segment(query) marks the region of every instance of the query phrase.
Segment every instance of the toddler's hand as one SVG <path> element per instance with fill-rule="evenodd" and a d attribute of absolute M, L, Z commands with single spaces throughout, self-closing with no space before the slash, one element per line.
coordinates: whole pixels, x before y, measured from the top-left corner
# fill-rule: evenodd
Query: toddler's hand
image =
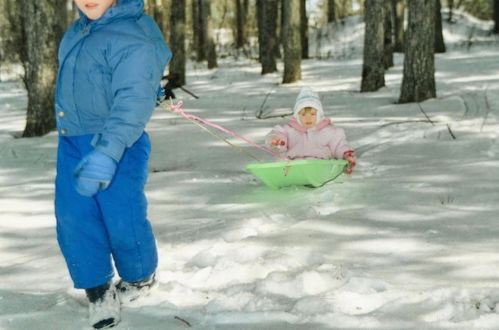
<path fill-rule="evenodd" d="M 354 153 L 355 152 L 351 150 L 344 152 L 344 159 L 348 161 L 349 164 L 348 165 L 345 171 L 345 173 L 350 174 L 353 172 L 353 167 L 355 167 L 357 162 L 356 157 Z"/>
<path fill-rule="evenodd" d="M 270 143 L 271 146 L 283 146 L 285 145 L 285 141 L 282 140 L 278 138 L 273 138 Z"/>

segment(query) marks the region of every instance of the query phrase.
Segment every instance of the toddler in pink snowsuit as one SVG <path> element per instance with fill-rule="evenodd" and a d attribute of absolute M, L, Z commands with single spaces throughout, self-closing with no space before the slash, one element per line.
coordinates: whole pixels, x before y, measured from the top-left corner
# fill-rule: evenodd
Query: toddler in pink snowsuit
<path fill-rule="evenodd" d="M 356 163 L 356 158 L 354 152 L 348 145 L 343 129 L 335 127 L 329 118 L 325 118 L 321 102 L 318 95 L 309 88 L 304 86 L 298 96 L 294 107 L 293 116 L 286 125 L 276 125 L 266 137 L 266 145 L 282 153 L 286 153 L 286 157 L 293 159 L 344 159 L 348 161 L 350 166 L 346 173 L 351 173 L 351 169 Z"/>

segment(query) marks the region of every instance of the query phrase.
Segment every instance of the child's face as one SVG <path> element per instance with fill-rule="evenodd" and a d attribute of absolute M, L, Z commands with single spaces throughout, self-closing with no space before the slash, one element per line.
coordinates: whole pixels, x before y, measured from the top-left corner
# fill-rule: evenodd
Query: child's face
<path fill-rule="evenodd" d="M 308 128 L 312 128 L 316 125 L 317 117 L 317 113 L 316 109 L 312 108 L 305 108 L 301 110 L 300 109 L 299 116 L 300 122 L 302 126 L 308 129 Z"/>
<path fill-rule="evenodd" d="M 74 0 L 77 6 L 90 20 L 96 20 L 100 18 L 109 8 L 115 5 L 117 0 Z"/>

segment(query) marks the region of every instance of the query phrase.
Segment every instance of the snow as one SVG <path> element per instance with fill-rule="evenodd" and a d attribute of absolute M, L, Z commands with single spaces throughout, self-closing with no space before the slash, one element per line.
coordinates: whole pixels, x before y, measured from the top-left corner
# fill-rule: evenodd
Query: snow
<path fill-rule="evenodd" d="M 178 89 L 177 96 L 185 102 L 185 111 L 213 121 L 259 143 L 272 126 L 287 119 L 273 116 L 289 113 L 300 87 L 310 86 L 321 94 L 326 114 L 345 130 L 352 146 L 357 150 L 359 161 L 352 176 L 341 175 L 337 180 L 319 189 L 295 187 L 275 191 L 266 187 L 243 169 L 252 160 L 175 114 L 158 108 L 148 126 L 153 145 L 148 186 L 149 216 L 155 230 L 160 255 L 159 288 L 151 296 L 122 309 L 121 329 L 499 329 L 499 228 L 497 224 L 499 189 L 499 49 L 496 37 L 475 32 L 487 40 L 462 48 L 470 34 L 464 27 L 482 25 L 468 23 L 465 16 L 453 16 L 461 21 L 452 25 L 445 24 L 445 36 L 453 34 L 448 53 L 436 55 L 437 98 L 418 104 L 396 104 L 400 90 L 403 56 L 395 55 L 395 66 L 386 73 L 386 87 L 374 93 L 358 93 L 362 66 L 361 49 L 351 51 L 353 55 L 303 61 L 303 80 L 295 84 L 281 85 L 281 72 L 261 77 L 259 64 L 251 61 L 223 59 L 218 69 L 210 71 L 198 64 L 190 64 L 187 87 L 201 98 L 195 99 Z M 87 303 L 83 293 L 73 288 L 56 242 L 53 209 L 53 186 L 57 139 L 55 132 L 40 138 L 16 139 L 24 127 L 27 98 L 21 82 L 12 79 L 0 83 L 0 329 L 87 329 Z M 341 32 L 347 38 L 361 30 L 359 19 L 352 19 Z M 273 158 L 232 138 L 228 140 L 268 162 Z M 264 119 L 256 119 L 255 114 L 261 111 Z"/>

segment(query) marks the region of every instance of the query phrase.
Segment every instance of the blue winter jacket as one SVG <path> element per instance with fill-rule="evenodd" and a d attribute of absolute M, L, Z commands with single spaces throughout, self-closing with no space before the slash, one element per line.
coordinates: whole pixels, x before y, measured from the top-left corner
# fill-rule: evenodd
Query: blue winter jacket
<path fill-rule="evenodd" d="M 171 52 L 165 44 L 161 32 L 153 19 L 143 13 L 143 0 L 118 0 L 117 5 L 107 10 L 102 17 L 93 22 L 80 12 L 80 17 L 66 32 L 61 42 L 59 50 L 59 69 L 57 81 L 55 109 L 59 134 L 67 136 L 94 134 L 92 143 L 94 147 L 119 161 L 126 147 L 130 147 L 141 135 L 154 110 L 158 87 L 166 65 L 171 57 Z"/>

